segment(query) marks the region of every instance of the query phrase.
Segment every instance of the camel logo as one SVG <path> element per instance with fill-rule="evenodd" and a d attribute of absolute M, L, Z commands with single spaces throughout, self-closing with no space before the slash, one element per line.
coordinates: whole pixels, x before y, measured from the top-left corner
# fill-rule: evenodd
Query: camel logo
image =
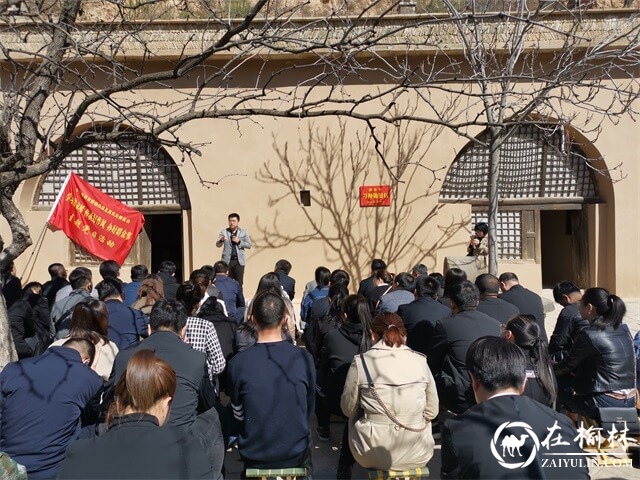
<path fill-rule="evenodd" d="M 528 424 L 523 422 L 506 422 L 499 426 L 492 439 L 490 447 L 492 453 L 502 467 L 509 469 L 523 468 L 531 464 L 535 458 L 540 446 L 540 442 L 536 435 Z M 530 445 L 524 451 L 524 455 L 530 452 L 528 458 L 524 459 L 521 449 L 527 441 Z M 518 430 L 518 434 L 506 434 L 506 431 L 511 429 Z M 498 448 L 502 448 L 502 456 L 499 452 Z"/>

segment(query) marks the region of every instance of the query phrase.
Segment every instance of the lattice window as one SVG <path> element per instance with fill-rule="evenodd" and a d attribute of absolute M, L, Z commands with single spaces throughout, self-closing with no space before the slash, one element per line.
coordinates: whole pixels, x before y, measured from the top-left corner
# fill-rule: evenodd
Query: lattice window
<path fill-rule="evenodd" d="M 178 209 L 190 209 L 187 191 L 177 166 L 165 150 L 152 145 L 129 142 L 114 143 L 102 142 L 92 144 L 71 153 L 57 170 L 49 172 L 42 182 L 35 203 L 39 206 L 52 206 L 68 173 L 73 170 L 93 185 L 126 204 L 135 208 L 153 205 L 161 205 L 174 206 Z"/>
<path fill-rule="evenodd" d="M 499 191 L 499 198 L 567 198 L 596 199 L 597 195 L 593 173 L 588 166 L 586 156 L 579 147 L 568 140 L 562 127 L 555 125 L 527 125 L 521 127 L 501 148 Z M 441 200 L 457 200 L 488 199 L 489 178 L 489 149 L 472 141 L 463 149 L 453 163 L 445 179 L 440 195 Z M 487 142 L 487 132 L 478 137 L 481 142 Z"/>
<path fill-rule="evenodd" d="M 522 244 L 522 223 L 521 212 L 516 210 L 499 211 L 498 216 L 497 235 L 498 257 L 501 259 L 519 259 L 523 257 Z M 484 222 L 489 223 L 487 212 L 472 212 L 470 229 L 478 222 Z"/>

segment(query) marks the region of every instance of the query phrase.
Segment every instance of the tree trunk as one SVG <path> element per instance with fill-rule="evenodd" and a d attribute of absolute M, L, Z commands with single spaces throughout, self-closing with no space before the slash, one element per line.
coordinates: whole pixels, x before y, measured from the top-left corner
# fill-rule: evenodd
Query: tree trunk
<path fill-rule="evenodd" d="M 497 247 L 498 215 L 498 211 L 499 207 L 498 203 L 500 166 L 500 156 L 502 137 L 498 128 L 492 127 L 489 130 L 490 143 L 489 144 L 490 157 L 489 166 L 489 206 L 488 213 L 489 235 L 489 260 L 488 269 L 490 274 L 498 276 L 498 251 Z"/>
<path fill-rule="evenodd" d="M 9 363 L 18 360 L 17 354 L 9 325 L 6 303 L 3 295 L 0 294 L 0 371 Z"/>

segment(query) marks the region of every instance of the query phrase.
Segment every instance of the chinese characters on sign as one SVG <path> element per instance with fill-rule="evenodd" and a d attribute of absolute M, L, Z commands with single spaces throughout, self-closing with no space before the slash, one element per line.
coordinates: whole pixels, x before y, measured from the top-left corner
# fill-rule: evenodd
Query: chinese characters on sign
<path fill-rule="evenodd" d="M 114 260 L 120 264 L 124 262 L 144 224 L 144 216 L 139 212 L 127 206 L 81 179 L 77 174 L 71 173 L 65 182 L 48 218 L 48 223 L 52 226 L 61 230 L 72 240 L 97 257 L 107 260 Z"/>
<path fill-rule="evenodd" d="M 391 187 L 387 185 L 383 185 L 379 186 L 360 186 L 360 207 L 391 206 Z"/>

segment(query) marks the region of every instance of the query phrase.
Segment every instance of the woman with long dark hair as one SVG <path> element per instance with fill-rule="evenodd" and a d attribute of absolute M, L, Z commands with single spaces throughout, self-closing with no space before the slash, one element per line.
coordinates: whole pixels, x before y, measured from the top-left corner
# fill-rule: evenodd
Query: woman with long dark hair
<path fill-rule="evenodd" d="M 559 386 L 558 398 L 569 410 L 591 418 L 599 419 L 598 409 L 602 407 L 634 407 L 636 394 L 635 383 L 634 352 L 630 330 L 622 323 L 627 310 L 623 300 L 602 288 L 588 288 L 579 302 L 580 315 L 591 324 L 579 332 L 569 353 L 555 368 Z"/>
<path fill-rule="evenodd" d="M 457 285 L 463 281 L 467 280 L 467 275 L 465 271 L 459 268 L 455 267 L 448 270 L 445 275 L 445 279 L 444 292 L 442 297 L 438 299 L 439 302 L 448 307 L 450 307 L 450 292 L 453 286 Z"/>
<path fill-rule="evenodd" d="M 406 330 L 398 314 L 386 312 L 375 317 L 372 324 L 372 334 L 373 346 L 366 352 L 355 356 L 348 372 L 341 400 L 342 411 L 349 419 L 349 444 L 354 457 L 361 466 L 369 469 L 392 470 L 404 470 L 424 467 L 433 455 L 434 443 L 431 431 L 431 421 L 438 414 L 438 396 L 434 380 L 424 356 L 406 347 Z"/>
<path fill-rule="evenodd" d="M 312 354 L 317 368 L 320 356 L 320 351 L 323 345 L 324 339 L 327 333 L 340 327 L 344 321 L 342 307 L 344 301 L 349 295 L 348 288 L 343 284 L 335 284 L 330 287 L 328 297 L 330 305 L 328 311 L 318 318 L 307 324 L 307 328 L 308 334 L 305 338 L 306 349 Z"/>
<path fill-rule="evenodd" d="M 551 407 L 555 401 L 557 389 L 555 377 L 550 364 L 547 344 L 541 336 L 539 327 L 532 315 L 519 315 L 512 318 L 504 325 L 502 334 L 504 338 L 517 345 L 525 354 L 528 363 L 526 373 L 527 380 L 525 388 L 524 395 L 528 396 L 541 403 Z"/>
<path fill-rule="evenodd" d="M 330 414 L 343 415 L 339 405 L 349 367 L 357 354 L 366 352 L 371 347 L 371 324 L 372 320 L 368 300 L 360 295 L 350 295 L 341 302 L 341 314 L 343 319 L 340 326 L 336 329 L 328 332 L 324 338 L 321 350 L 317 374 L 317 382 L 322 396 L 316 402 L 323 402 L 327 420 L 321 425 L 320 416 L 316 407 L 316 413 L 318 417 L 318 435 L 327 441 L 330 437 L 329 422 Z M 348 424 L 344 424 L 343 437 L 338 466 L 338 480 L 350 478 L 351 470 L 355 461 L 348 445 Z"/>
<path fill-rule="evenodd" d="M 87 340 L 94 344 L 95 348 L 95 355 L 91 368 L 106 381 L 108 381 L 113 365 L 116 356 L 119 350 L 115 343 L 108 339 L 109 314 L 106 305 L 102 301 L 92 298 L 84 300 L 76 305 L 73 310 L 71 317 L 69 333 L 64 337 L 54 342 L 51 346 L 61 346 L 70 338 L 82 338 Z"/>
<path fill-rule="evenodd" d="M 256 298 L 262 291 L 270 290 L 282 296 L 287 309 L 287 316 L 286 329 L 290 340 L 295 344 L 296 333 L 296 329 L 299 328 L 295 314 L 294 308 L 292 303 L 282 288 L 278 275 L 272 272 L 269 272 L 261 277 L 253 299 Z M 246 307 L 244 322 L 245 322 L 250 318 L 252 308 L 250 303 Z M 244 329 L 241 325 L 241 329 L 249 331 L 250 329 Z"/>
<path fill-rule="evenodd" d="M 210 380 L 214 385 L 218 375 L 222 373 L 226 366 L 226 361 L 222 351 L 215 327 L 212 323 L 202 318 L 195 316 L 200 304 L 203 295 L 201 287 L 189 281 L 179 285 L 176 291 L 176 300 L 182 303 L 189 314 L 187 320 L 185 341 L 191 345 L 193 349 L 205 353 L 206 357 L 206 365 Z"/>
<path fill-rule="evenodd" d="M 164 426 L 169 414 L 169 407 L 176 388 L 176 374 L 169 364 L 157 357 L 154 351 L 144 349 L 133 354 L 115 388 L 115 400 L 110 407 L 106 420 L 107 430 L 103 435 L 87 440 L 77 440 L 67 451 L 65 461 L 58 476 L 59 479 L 124 478 L 136 479 L 145 478 L 214 478 L 212 468 L 204 450 L 190 431 L 181 427 Z"/>

